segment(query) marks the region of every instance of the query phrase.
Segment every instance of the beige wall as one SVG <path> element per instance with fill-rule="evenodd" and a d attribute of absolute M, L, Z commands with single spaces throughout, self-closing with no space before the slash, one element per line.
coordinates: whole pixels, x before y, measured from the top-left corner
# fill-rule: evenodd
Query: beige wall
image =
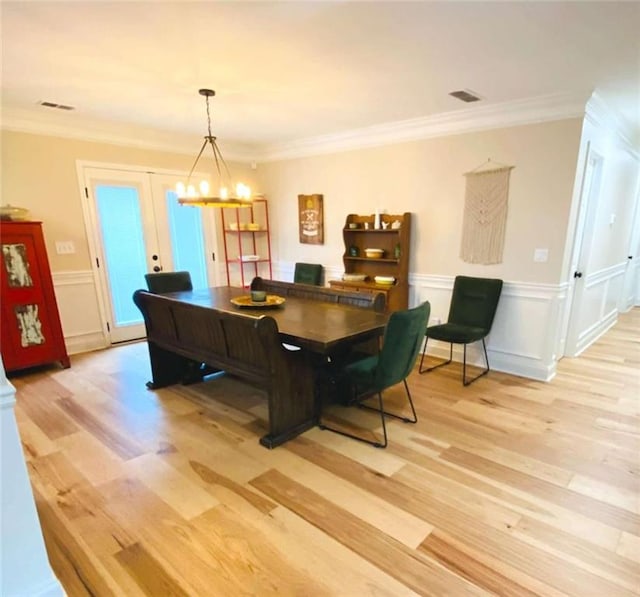
<path fill-rule="evenodd" d="M 2 131 L 2 175 L 0 204 L 16 205 L 30 209 L 32 219 L 42 221 L 50 264 L 53 271 L 68 271 L 89 270 L 91 266 L 83 216 L 76 161 L 81 160 L 171 170 L 178 172 L 189 172 L 198 149 L 195 145 L 193 155 L 176 154 L 101 143 L 7 131 Z M 58 255 L 55 250 L 55 241 L 74 241 L 77 253 L 69 255 Z M 233 173 L 252 185 L 252 171 L 246 166 L 230 163 Z M 212 162 L 203 157 L 198 166 L 199 170 L 213 169 Z"/>
<path fill-rule="evenodd" d="M 270 199 L 273 259 L 283 262 L 310 261 L 340 268 L 343 251 L 342 228 L 347 213 L 373 213 L 377 205 L 389 213 L 413 212 L 414 220 L 410 273 L 441 275 L 466 274 L 494 276 L 513 281 L 555 283 L 559 281 L 581 129 L 580 118 L 562 121 L 479 132 L 311 157 L 260 164 L 257 171 L 231 163 L 232 169 Z M 34 219 L 43 220 L 50 261 L 53 271 L 88 270 L 90 265 L 75 161 L 82 160 L 182 171 L 189 170 L 194 156 L 23 133 L 6 131 L 2 132 L 2 202 L 29 208 Z M 464 174 L 488 159 L 514 165 L 511 180 L 504 263 L 490 267 L 465 264 L 458 258 L 464 202 Z M 317 246 L 298 243 L 297 200 L 298 193 L 323 193 L 325 202 L 325 244 Z M 56 255 L 55 240 L 72 240 L 78 249 L 75 255 Z M 549 248 L 548 263 L 533 263 L 534 248 Z"/>
<path fill-rule="evenodd" d="M 360 150 L 260 164 L 257 171 L 260 187 L 270 199 L 274 259 L 286 262 L 304 261 L 319 262 L 327 266 L 341 266 L 343 250 L 342 229 L 346 215 L 350 213 L 372 214 L 377 206 L 391 213 L 413 212 L 414 218 L 410 273 L 437 275 L 465 274 L 500 277 L 506 280 L 555 284 L 559 282 L 581 133 L 581 119 L 567 120 L 457 135 Z M 464 174 L 489 159 L 516 166 L 511 175 L 508 220 L 503 264 L 489 266 L 470 265 L 460 261 L 459 256 L 465 188 Z M 297 232 L 297 194 L 320 193 L 324 195 L 325 225 L 325 244 L 320 246 L 299 244 Z M 550 257 L 548 263 L 533 263 L 534 248 L 548 248 Z"/>

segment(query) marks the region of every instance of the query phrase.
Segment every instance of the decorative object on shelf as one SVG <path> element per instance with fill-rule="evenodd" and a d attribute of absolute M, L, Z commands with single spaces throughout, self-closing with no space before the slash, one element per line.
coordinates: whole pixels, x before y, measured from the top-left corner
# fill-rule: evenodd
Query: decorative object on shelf
<path fill-rule="evenodd" d="M 391 276 L 375 276 L 374 279 L 375 283 L 383 285 L 391 285 L 395 283 L 395 277 Z"/>
<path fill-rule="evenodd" d="M 468 263 L 488 265 L 502 263 L 507 216 L 510 171 L 515 167 L 494 162 L 490 159 L 471 171 L 464 174 L 466 178 L 466 188 L 462 238 L 460 253 L 461 259 Z"/>
<path fill-rule="evenodd" d="M 372 258 L 377 259 L 382 258 L 384 254 L 384 250 L 383 249 L 375 248 L 365 248 L 365 253 L 367 258 Z"/>
<path fill-rule="evenodd" d="M 400 243 L 397 243 L 394 248 L 394 257 L 395 259 L 399 259 L 401 256 L 401 247 Z"/>
<path fill-rule="evenodd" d="M 392 230 L 396 230 L 400 228 L 401 226 L 401 222 L 398 220 L 394 220 L 391 224 L 391 228 Z"/>
<path fill-rule="evenodd" d="M 377 207 L 375 212 L 374 219 L 374 229 L 380 229 L 381 227 L 380 213 L 378 208 Z"/>
<path fill-rule="evenodd" d="M 300 243 L 307 244 L 324 244 L 323 207 L 323 194 L 313 194 L 311 195 L 298 195 L 299 219 L 299 237 Z"/>
<path fill-rule="evenodd" d="M 352 257 L 358 257 L 359 255 L 359 249 L 357 246 L 353 245 L 349 247 L 349 255 Z"/>
<path fill-rule="evenodd" d="M 285 303 L 285 298 L 280 296 L 267 294 L 264 301 L 253 301 L 251 295 L 245 295 L 230 299 L 231 303 L 240 308 L 272 308 L 280 306 Z"/>
<path fill-rule="evenodd" d="M 9 221 L 27 221 L 30 217 L 30 213 L 28 209 L 10 205 L 11 204 L 8 204 L 0 206 L 0 220 Z"/>
<path fill-rule="evenodd" d="M 229 169 L 216 142 L 216 137 L 212 135 L 209 102 L 209 98 L 215 96 L 215 91 L 210 89 L 200 89 L 199 93 L 206 98 L 206 104 L 208 128 L 208 133 L 189 173 L 186 183 L 177 183 L 176 188 L 179 203 L 183 205 L 223 207 L 247 207 L 251 205 L 251 192 L 249 187 L 241 182 L 233 185 Z M 202 154 L 207 144 L 211 145 L 216 168 L 219 185 L 217 192 L 210 193 L 210 184 L 205 180 L 201 181 L 198 191 L 191 182 L 191 177 Z"/>
<path fill-rule="evenodd" d="M 344 273 L 342 277 L 343 281 L 361 282 L 366 280 L 368 276 L 365 274 L 348 273 Z"/>

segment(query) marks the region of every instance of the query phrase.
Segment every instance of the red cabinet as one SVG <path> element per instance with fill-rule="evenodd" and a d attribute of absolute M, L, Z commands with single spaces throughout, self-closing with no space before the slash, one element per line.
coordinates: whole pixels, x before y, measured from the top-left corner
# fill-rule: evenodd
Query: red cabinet
<path fill-rule="evenodd" d="M 2 252 L 0 267 L 1 299 L 1 349 L 5 370 L 10 371 L 57 361 L 65 368 L 70 366 L 62 332 L 54 289 L 40 222 L 25 222 L 1 221 L 0 226 L 0 241 Z"/>

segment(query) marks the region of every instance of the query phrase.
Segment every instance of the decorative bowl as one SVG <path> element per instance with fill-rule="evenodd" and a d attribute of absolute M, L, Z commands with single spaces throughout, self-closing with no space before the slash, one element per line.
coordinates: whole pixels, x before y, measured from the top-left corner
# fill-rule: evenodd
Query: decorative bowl
<path fill-rule="evenodd" d="M 384 250 L 383 249 L 373 248 L 367 248 L 366 247 L 365 252 L 367 258 L 382 258 L 384 254 Z"/>
<path fill-rule="evenodd" d="M 0 206 L 0 219 L 4 220 L 15 221 L 24 221 L 29 219 L 30 213 L 28 209 L 7 204 Z"/>
<path fill-rule="evenodd" d="M 395 283 L 395 278 L 391 276 L 376 276 L 375 275 L 374 280 L 376 284 L 385 285 L 391 285 Z"/>
<path fill-rule="evenodd" d="M 359 282 L 366 280 L 367 276 L 366 274 L 345 273 L 342 277 L 343 281 Z"/>

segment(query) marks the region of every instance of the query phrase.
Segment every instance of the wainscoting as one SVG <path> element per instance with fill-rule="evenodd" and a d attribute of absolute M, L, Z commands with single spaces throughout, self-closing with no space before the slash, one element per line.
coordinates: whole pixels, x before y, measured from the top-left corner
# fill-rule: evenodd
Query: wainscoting
<path fill-rule="evenodd" d="M 563 313 L 567 296 L 568 284 L 536 284 L 505 281 L 493 328 L 486 344 L 492 369 L 536 380 L 549 381 L 556 373 Z M 54 272 L 53 277 L 67 349 L 70 355 L 108 347 L 98 308 L 99 303 L 92 271 Z M 581 318 L 580 353 L 615 323 L 618 314 L 617 301 L 621 295 L 625 269 L 622 265 L 589 275 L 585 281 L 587 297 Z M 431 325 L 446 321 L 448 312 L 454 277 L 411 274 L 410 279 L 410 304 L 415 305 L 425 300 L 431 303 Z M 273 267 L 273 279 L 293 280 L 294 263 L 274 262 Z M 431 341 L 429 345 L 429 354 L 443 357 L 448 356 L 448 344 Z M 472 345 L 468 351 L 468 361 L 473 364 L 482 364 L 481 347 Z M 341 267 L 325 267 L 325 281 L 339 278 L 343 271 Z M 454 359 L 461 360 L 463 348 L 454 346 Z"/>
<path fill-rule="evenodd" d="M 52 274 L 56 297 L 58 304 L 66 347 L 69 354 L 76 354 L 106 348 L 108 345 L 100 315 L 97 291 L 92 270 L 84 271 L 60 271 Z"/>

